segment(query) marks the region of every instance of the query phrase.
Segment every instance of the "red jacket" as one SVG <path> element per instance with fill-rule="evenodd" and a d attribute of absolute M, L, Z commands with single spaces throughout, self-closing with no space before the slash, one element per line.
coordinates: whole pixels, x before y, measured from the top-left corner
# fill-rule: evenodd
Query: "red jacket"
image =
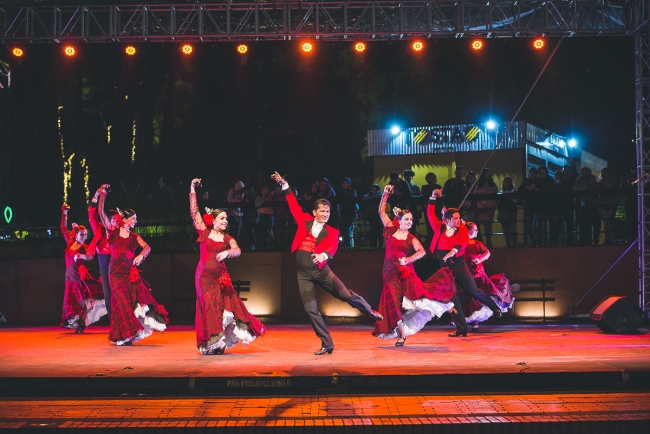
<path fill-rule="evenodd" d="M 435 212 L 435 201 L 430 200 L 427 209 L 427 215 L 434 233 L 430 247 L 431 252 L 435 255 L 440 237 L 443 231 L 445 224 L 439 220 Z M 458 229 L 458 236 L 459 240 L 457 245 L 455 247 L 458 251 L 455 257 L 461 257 L 464 255 L 465 249 L 469 243 L 469 236 L 467 228 L 463 223 Z"/>
<path fill-rule="evenodd" d="M 292 252 L 295 252 L 302 242 L 308 235 L 313 225 L 314 217 L 312 214 L 304 213 L 291 189 L 285 190 L 286 198 L 288 204 L 291 212 L 298 226 L 292 245 Z M 315 254 L 326 253 L 330 260 L 334 255 L 338 247 L 339 237 L 339 231 L 326 223 L 316 239 Z M 323 261 L 322 263 L 318 264 L 319 268 L 323 268 L 327 261 Z"/>

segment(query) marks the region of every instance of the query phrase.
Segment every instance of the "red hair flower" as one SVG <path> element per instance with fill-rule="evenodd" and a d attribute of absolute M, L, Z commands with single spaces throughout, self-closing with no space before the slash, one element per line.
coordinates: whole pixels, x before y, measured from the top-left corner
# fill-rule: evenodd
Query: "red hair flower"
<path fill-rule="evenodd" d="M 83 265 L 79 265 L 78 269 L 78 273 L 80 277 L 81 280 L 87 280 L 90 276 L 87 267 Z"/>
<path fill-rule="evenodd" d="M 137 282 L 140 278 L 139 273 L 140 273 L 138 269 L 134 266 L 132 266 L 130 270 L 129 276 L 129 280 L 132 284 L 133 283 Z"/>
<path fill-rule="evenodd" d="M 407 278 L 410 274 L 410 268 L 406 266 L 400 266 L 399 269 L 399 274 L 401 279 L 403 279 Z"/>
<path fill-rule="evenodd" d="M 207 227 L 212 227 L 214 222 L 214 217 L 211 213 L 207 213 L 203 215 L 203 219 Z"/>

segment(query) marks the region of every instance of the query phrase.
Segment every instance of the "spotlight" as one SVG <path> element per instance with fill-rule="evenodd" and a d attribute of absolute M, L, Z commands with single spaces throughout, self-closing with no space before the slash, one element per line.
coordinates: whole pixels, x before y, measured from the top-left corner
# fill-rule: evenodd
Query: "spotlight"
<path fill-rule="evenodd" d="M 366 48 L 366 44 L 363 42 L 356 42 L 354 46 L 355 51 L 359 53 L 363 52 Z"/>
<path fill-rule="evenodd" d="M 572 138 L 573 139 L 569 139 L 568 142 L 569 147 L 570 147 L 574 148 L 573 147 L 577 146 L 577 140 Z"/>
<path fill-rule="evenodd" d="M 391 127 L 391 130 L 390 130 L 393 135 L 396 135 L 400 133 L 401 132 L 401 128 L 399 126 L 395 125 Z"/>
<path fill-rule="evenodd" d="M 248 51 L 248 46 L 245 44 L 241 44 L 237 46 L 237 52 L 240 54 L 246 54 Z"/>
<path fill-rule="evenodd" d="M 76 51 L 74 47 L 72 46 L 66 46 L 64 49 L 64 54 L 70 57 L 74 56 L 76 53 Z"/>
<path fill-rule="evenodd" d="M 184 45 L 183 45 L 181 49 L 182 53 L 186 55 L 190 55 L 193 51 L 193 49 L 192 45 L 186 44 Z"/>
<path fill-rule="evenodd" d="M 417 52 L 418 52 L 422 51 L 424 47 L 424 43 L 423 42 L 418 40 L 418 41 L 413 42 L 412 47 L 413 50 Z"/>
<path fill-rule="evenodd" d="M 301 48 L 303 52 L 308 53 L 310 53 L 313 49 L 313 44 L 309 42 L 305 42 L 301 44 Z"/>
<path fill-rule="evenodd" d="M 132 56 L 136 54 L 136 48 L 132 46 L 127 46 L 125 49 L 125 53 L 130 56 Z"/>
<path fill-rule="evenodd" d="M 492 120 L 490 120 L 486 122 L 486 127 L 490 130 L 492 130 L 496 128 L 496 123 Z"/>
<path fill-rule="evenodd" d="M 24 51 L 22 49 L 18 48 L 13 48 L 12 53 L 15 57 L 21 57 L 24 55 Z"/>
<path fill-rule="evenodd" d="M 483 47 L 483 43 L 481 40 L 477 39 L 472 42 L 471 46 L 473 50 L 478 51 L 482 49 Z"/>
<path fill-rule="evenodd" d="M 545 43 L 543 39 L 539 38 L 537 39 L 535 39 L 533 43 L 533 47 L 538 50 L 542 49 L 545 45 Z"/>

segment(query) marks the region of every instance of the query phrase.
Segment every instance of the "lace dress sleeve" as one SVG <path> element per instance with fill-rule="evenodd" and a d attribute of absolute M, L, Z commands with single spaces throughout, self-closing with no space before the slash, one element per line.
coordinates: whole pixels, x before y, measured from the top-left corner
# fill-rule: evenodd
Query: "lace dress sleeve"
<path fill-rule="evenodd" d="M 231 247 L 227 250 L 228 254 L 228 258 L 235 258 L 240 256 L 241 254 L 241 250 L 238 245 L 235 239 L 232 237 L 226 234 L 224 234 L 224 242 L 228 244 Z"/>
<path fill-rule="evenodd" d="M 200 235 L 207 228 L 203 220 L 198 207 L 197 202 L 196 193 L 190 193 L 190 212 L 194 227 Z"/>

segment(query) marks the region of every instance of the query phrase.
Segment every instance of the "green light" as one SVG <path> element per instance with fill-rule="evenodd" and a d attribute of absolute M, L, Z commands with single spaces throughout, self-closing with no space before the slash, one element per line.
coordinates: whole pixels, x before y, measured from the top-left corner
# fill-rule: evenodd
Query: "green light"
<path fill-rule="evenodd" d="M 6 222 L 9 223 L 11 222 L 13 215 L 12 209 L 8 206 L 4 209 L 4 217 Z"/>

